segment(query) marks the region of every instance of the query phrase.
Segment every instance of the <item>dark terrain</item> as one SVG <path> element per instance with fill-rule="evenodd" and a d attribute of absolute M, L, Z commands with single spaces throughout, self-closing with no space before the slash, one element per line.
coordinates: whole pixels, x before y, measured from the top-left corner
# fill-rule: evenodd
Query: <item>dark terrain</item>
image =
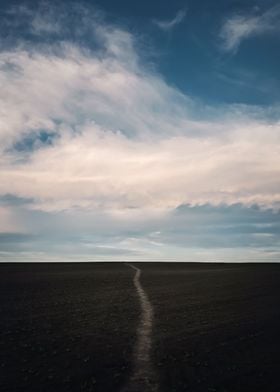
<path fill-rule="evenodd" d="M 0 351 L 0 391 L 49 391 L 119 391 L 126 382 L 131 370 L 133 346 L 135 342 L 140 309 L 133 282 L 134 271 L 123 263 L 39 264 L 0 264 L 0 326 L 1 330 Z M 141 282 L 154 308 L 154 320 L 152 358 L 159 382 L 159 392 L 185 391 L 198 392 L 237 392 L 280 391 L 280 264 L 201 264 L 163 263 L 135 263 L 142 271 Z"/>
<path fill-rule="evenodd" d="M 155 264 L 143 265 L 143 285 L 154 305 L 155 317 L 153 351 L 153 359 L 159 374 L 162 392 L 182 391 L 213 392 L 217 391 L 222 392 L 275 392 L 280 390 L 280 265 L 272 264 L 174 264 L 167 263 L 159 266 Z"/>
<path fill-rule="evenodd" d="M 132 281 L 133 271 L 122 264 L 85 264 L 41 264 L 0 264 L 0 285 L 1 291 L 0 326 L 1 330 L 0 347 L 0 391 L 31 392 L 47 391 L 52 392 L 77 391 L 116 391 L 124 383 L 130 367 L 131 353 L 135 339 L 139 312 L 137 299 Z"/>

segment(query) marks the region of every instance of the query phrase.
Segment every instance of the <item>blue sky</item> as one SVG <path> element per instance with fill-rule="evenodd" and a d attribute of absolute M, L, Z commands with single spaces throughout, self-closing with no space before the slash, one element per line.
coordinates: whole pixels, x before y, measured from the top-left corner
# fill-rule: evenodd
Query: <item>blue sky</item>
<path fill-rule="evenodd" d="M 251 18 L 257 17 L 262 18 L 270 9 L 275 17 L 268 18 L 266 23 L 278 30 L 280 8 L 275 1 L 243 1 L 222 0 L 218 1 L 195 1 L 149 2 L 142 2 L 137 5 L 133 2 L 125 1 L 118 2 L 104 1 L 96 3 L 107 11 L 111 20 L 116 23 L 120 21 L 141 37 L 141 44 L 148 47 L 149 53 L 158 70 L 165 76 L 167 80 L 185 93 L 198 98 L 209 104 L 236 103 L 270 105 L 279 102 L 279 80 L 278 76 L 280 64 L 279 39 L 275 31 L 268 31 L 261 34 L 254 32 L 247 37 L 241 38 L 237 50 L 221 50 L 223 43 L 221 36 L 223 25 L 229 20 L 237 16 L 244 16 L 248 23 Z M 159 28 L 161 23 L 166 23 L 167 28 Z M 168 22 L 176 21 L 169 28 Z M 181 12 L 183 18 L 176 19 Z"/>
<path fill-rule="evenodd" d="M 0 146 L 0 261 L 128 260 L 245 261 L 278 261 L 280 252 L 280 182 L 280 133 L 279 82 L 280 6 L 274 1 L 210 1 L 136 2 L 103 0 L 94 2 L 1 2 L 0 11 Z"/>

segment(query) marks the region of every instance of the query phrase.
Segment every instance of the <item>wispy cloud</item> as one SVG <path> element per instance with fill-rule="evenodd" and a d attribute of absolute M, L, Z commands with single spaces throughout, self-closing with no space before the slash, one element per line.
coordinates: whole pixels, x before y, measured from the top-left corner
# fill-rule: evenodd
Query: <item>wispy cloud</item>
<path fill-rule="evenodd" d="M 236 52 L 242 42 L 246 39 L 267 33 L 279 32 L 280 30 L 279 24 L 280 12 L 280 6 L 276 6 L 259 15 L 254 14 L 240 15 L 234 15 L 227 19 L 224 23 L 220 32 L 220 36 L 222 43 L 222 50 L 229 52 Z"/>
<path fill-rule="evenodd" d="M 174 17 L 170 20 L 153 20 L 153 23 L 159 28 L 164 31 L 170 31 L 176 26 L 183 22 L 185 18 L 187 13 L 187 9 L 186 8 L 178 11 Z"/>

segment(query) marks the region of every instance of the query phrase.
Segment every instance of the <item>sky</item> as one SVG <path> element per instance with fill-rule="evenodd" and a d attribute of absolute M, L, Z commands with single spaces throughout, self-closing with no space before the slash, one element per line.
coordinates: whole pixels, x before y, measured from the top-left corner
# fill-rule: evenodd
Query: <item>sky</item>
<path fill-rule="evenodd" d="M 114 260 L 276 262 L 280 255 L 280 7 L 278 1 L 264 0 L 171 1 L 145 0 L 140 2 L 104 0 L 79 2 L 61 1 L 2 1 L 0 7 L 0 261 L 77 261 Z"/>

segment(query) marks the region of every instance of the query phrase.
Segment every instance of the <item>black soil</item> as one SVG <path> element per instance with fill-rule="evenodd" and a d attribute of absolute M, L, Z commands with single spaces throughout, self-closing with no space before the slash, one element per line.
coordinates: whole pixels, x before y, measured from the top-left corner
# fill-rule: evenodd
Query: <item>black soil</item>
<path fill-rule="evenodd" d="M 121 391 L 130 376 L 140 308 L 132 279 L 135 271 L 121 263 L 38 264 L 0 264 L 0 392 L 76 391 Z M 280 392 L 280 264 L 224 264 L 135 263 L 142 271 L 141 282 L 153 305 L 155 314 L 153 336 L 152 359 L 159 384 L 159 392 L 185 391 L 194 392 L 276 392 Z"/>
<path fill-rule="evenodd" d="M 122 264 L 36 264 L 0 264 L 0 288 L 1 292 L 0 323 L 1 332 L 0 359 L 0 391 L 30 392 L 99 391 L 117 391 L 125 382 L 130 370 L 132 349 L 136 336 L 139 309 L 138 302 L 132 281 L 133 271 Z"/>
<path fill-rule="evenodd" d="M 238 264 L 232 265 L 210 264 L 169 264 L 154 264 L 142 264 L 143 272 L 143 285 L 149 295 L 155 311 L 155 317 L 153 349 L 153 359 L 159 375 L 161 392 L 183 391 L 212 392 L 275 392 L 280 392 L 280 265 L 265 264 L 259 265 Z"/>

